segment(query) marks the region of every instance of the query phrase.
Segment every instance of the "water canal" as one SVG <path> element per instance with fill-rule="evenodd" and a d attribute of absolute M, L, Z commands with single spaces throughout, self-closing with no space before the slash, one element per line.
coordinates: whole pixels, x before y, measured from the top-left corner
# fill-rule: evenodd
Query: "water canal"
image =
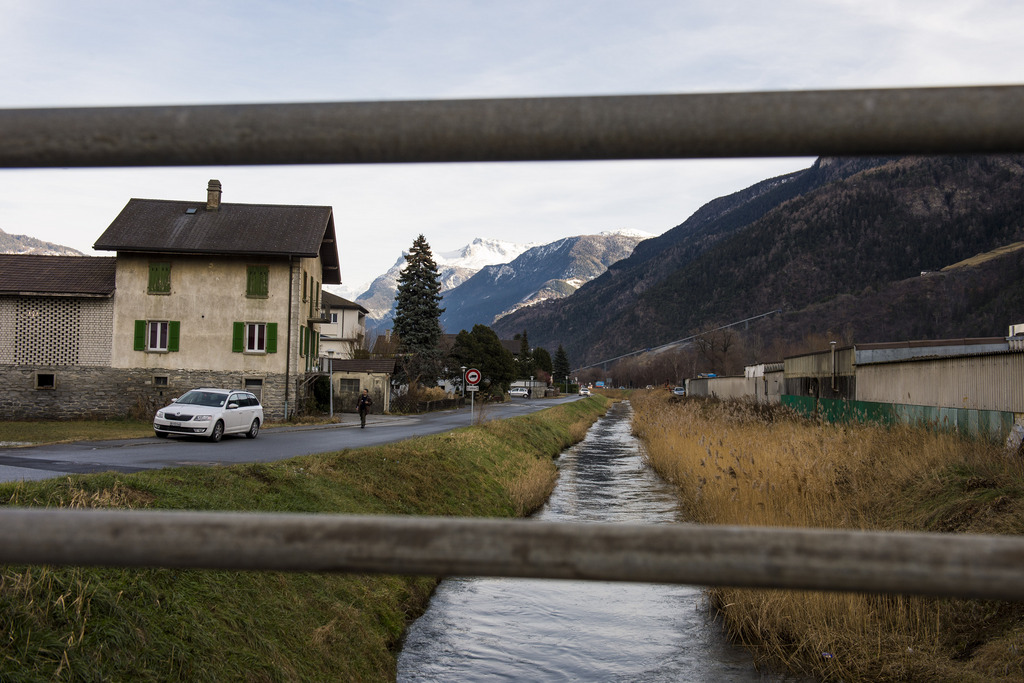
<path fill-rule="evenodd" d="M 454 578 L 441 582 L 425 614 L 411 626 L 398 661 L 398 681 L 774 681 L 783 679 L 756 672 L 749 654 L 729 643 L 708 608 L 699 588 L 684 586 L 528 579 Z M 628 403 L 618 403 L 590 429 L 585 440 L 558 456 L 559 481 L 547 505 L 533 517 L 547 521 L 668 524 L 681 520 L 675 490 L 657 476 L 642 460 L 639 444 L 630 431 L 631 408 Z"/>

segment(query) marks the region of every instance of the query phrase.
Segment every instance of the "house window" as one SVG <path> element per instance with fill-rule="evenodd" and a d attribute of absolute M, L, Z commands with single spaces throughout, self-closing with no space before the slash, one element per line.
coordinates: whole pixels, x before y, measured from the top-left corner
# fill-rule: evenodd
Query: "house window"
<path fill-rule="evenodd" d="M 269 266 L 247 266 L 247 278 L 246 295 L 249 297 L 260 298 L 264 298 L 268 297 L 269 291 Z"/>
<path fill-rule="evenodd" d="M 153 376 L 153 385 L 159 387 L 167 387 L 169 384 L 169 376 Z"/>
<path fill-rule="evenodd" d="M 253 352 L 266 353 L 266 323 L 248 323 L 246 326 L 246 339 L 245 352 Z"/>
<path fill-rule="evenodd" d="M 233 325 L 232 344 L 232 351 L 238 353 L 244 352 L 249 353 L 277 353 L 277 323 L 258 323 L 236 322 Z"/>
<path fill-rule="evenodd" d="M 171 290 L 170 281 L 170 274 L 171 264 L 168 262 L 150 262 L 149 267 L 148 294 L 169 294 Z"/>
<path fill-rule="evenodd" d="M 159 352 L 175 352 L 179 351 L 180 321 L 156 321 L 136 320 L 134 334 L 134 349 L 138 351 Z"/>
<path fill-rule="evenodd" d="M 147 344 L 147 350 L 152 351 L 168 351 L 169 321 L 151 321 L 148 323 Z"/>
<path fill-rule="evenodd" d="M 244 389 L 253 394 L 262 402 L 263 378 L 244 378 Z"/>
<path fill-rule="evenodd" d="M 55 375 L 52 373 L 36 373 L 35 378 L 35 389 L 48 389 L 50 390 L 55 389 Z"/>
<path fill-rule="evenodd" d="M 356 379 L 339 379 L 339 393 L 359 394 L 360 390 L 360 380 Z"/>
<path fill-rule="evenodd" d="M 330 315 L 330 319 L 332 324 L 336 324 L 338 321 L 338 314 L 334 312 L 333 311 Z"/>
<path fill-rule="evenodd" d="M 304 270 L 303 273 L 303 279 L 302 300 L 303 302 L 307 301 L 308 276 Z"/>

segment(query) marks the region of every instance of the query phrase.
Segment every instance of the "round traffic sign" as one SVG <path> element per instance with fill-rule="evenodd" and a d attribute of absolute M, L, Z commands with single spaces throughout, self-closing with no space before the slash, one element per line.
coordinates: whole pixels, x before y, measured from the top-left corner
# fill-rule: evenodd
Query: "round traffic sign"
<path fill-rule="evenodd" d="M 472 385 L 477 385 L 481 379 L 481 375 L 479 370 L 473 368 L 466 370 L 465 379 L 466 383 Z"/>

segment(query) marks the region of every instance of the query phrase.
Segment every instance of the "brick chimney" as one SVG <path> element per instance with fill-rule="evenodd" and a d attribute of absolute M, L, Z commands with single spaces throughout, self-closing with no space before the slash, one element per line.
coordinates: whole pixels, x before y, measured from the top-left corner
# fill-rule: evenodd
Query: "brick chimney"
<path fill-rule="evenodd" d="M 208 196 L 206 209 L 209 211 L 218 211 L 220 207 L 222 189 L 220 181 L 212 178 L 209 182 L 207 190 Z"/>

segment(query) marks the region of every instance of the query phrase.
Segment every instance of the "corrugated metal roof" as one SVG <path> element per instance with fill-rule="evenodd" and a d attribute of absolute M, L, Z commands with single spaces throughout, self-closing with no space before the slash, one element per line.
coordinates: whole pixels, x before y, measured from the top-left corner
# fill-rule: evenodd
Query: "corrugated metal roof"
<path fill-rule="evenodd" d="M 56 256 L 15 254 L 0 254 L 0 293 L 7 294 L 77 295 L 84 296 L 111 296 L 115 289 L 116 258 L 112 257 Z"/>
<path fill-rule="evenodd" d="M 330 359 L 329 362 L 333 364 L 333 370 L 336 372 L 355 372 L 378 373 L 393 373 L 395 368 L 396 361 L 393 359 Z"/>
<path fill-rule="evenodd" d="M 238 254 L 278 256 L 321 257 L 324 269 L 324 284 L 341 284 L 332 207 L 326 206 L 268 205 L 220 203 L 218 210 L 208 211 L 205 202 L 140 199 L 132 198 L 95 243 L 94 249 L 102 251 L 129 251 L 155 253 L 205 254 Z"/>

